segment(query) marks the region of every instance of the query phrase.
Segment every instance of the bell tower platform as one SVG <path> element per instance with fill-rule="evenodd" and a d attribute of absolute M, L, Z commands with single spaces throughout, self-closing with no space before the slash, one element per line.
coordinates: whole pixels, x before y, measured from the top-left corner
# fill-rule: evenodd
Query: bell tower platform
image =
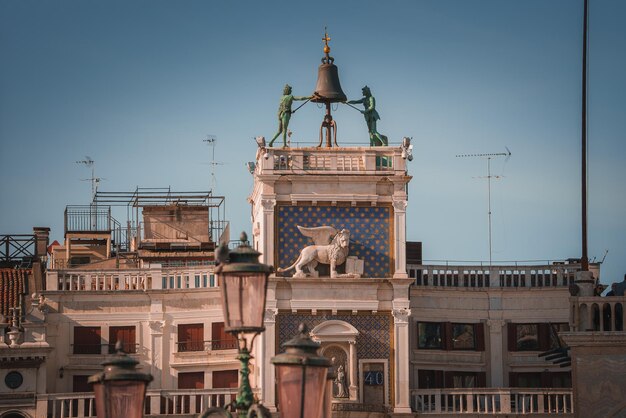
<path fill-rule="evenodd" d="M 264 332 L 257 354 L 261 395 L 264 405 L 276 407 L 274 371 L 268 359 L 282 351 L 281 344 L 293 334 L 294 327 L 303 322 L 318 332 L 311 335 L 322 344 L 320 353 L 335 359 L 334 370 L 339 377 L 333 388 L 333 410 L 360 413 L 365 411 L 397 414 L 410 413 L 409 396 L 409 287 L 412 282 L 406 272 L 406 228 L 407 186 L 412 177 L 407 174 L 406 151 L 403 147 L 383 146 L 379 147 L 356 147 L 258 148 L 253 174 L 254 186 L 248 201 L 252 204 L 252 246 L 262 253 L 262 262 L 273 265 L 276 272 L 269 279 Z M 337 262 L 335 269 L 322 256 L 298 269 L 289 267 L 304 259 L 310 245 L 332 246 L 346 231 L 350 236 L 346 255 Z"/>

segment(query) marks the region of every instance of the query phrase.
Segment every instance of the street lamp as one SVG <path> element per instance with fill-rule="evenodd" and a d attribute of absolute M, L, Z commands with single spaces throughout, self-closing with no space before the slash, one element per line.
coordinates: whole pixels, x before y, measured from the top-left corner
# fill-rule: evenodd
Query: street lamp
<path fill-rule="evenodd" d="M 268 277 L 272 270 L 271 266 L 260 263 L 257 258 L 262 254 L 250 247 L 245 232 L 240 236 L 241 244 L 234 250 L 230 251 L 225 243 L 216 250 L 218 264 L 216 269 L 221 293 L 225 330 L 235 336 L 238 341 L 238 358 L 241 363 L 241 382 L 234 405 L 239 417 L 254 416 L 262 417 L 269 416 L 269 412 L 262 405 L 254 403 L 254 397 L 249 380 L 249 362 L 252 357 L 250 353 L 254 339 L 266 329 L 263 324 L 266 298 Z M 231 417 L 230 412 L 220 408 L 211 408 L 203 412 L 202 417 L 218 416 Z M 248 349 L 248 338 L 251 334 L 250 346 Z"/>
<path fill-rule="evenodd" d="M 139 362 L 135 360 L 122 351 L 122 341 L 117 341 L 116 346 L 116 353 L 101 364 L 105 367 L 103 371 L 89 377 L 88 382 L 93 384 L 96 402 L 96 412 L 98 418 L 143 418 L 143 413 L 147 386 L 153 379 L 152 375 L 142 373 L 136 370 L 136 366 Z"/>
<path fill-rule="evenodd" d="M 271 361 L 276 367 L 280 413 L 282 418 L 319 418 L 322 414 L 328 369 L 331 363 L 327 358 L 317 355 L 317 350 L 321 346 L 310 338 L 308 330 L 304 324 L 299 325 L 299 334 L 282 345 L 286 348 L 286 352 L 273 357 Z"/>

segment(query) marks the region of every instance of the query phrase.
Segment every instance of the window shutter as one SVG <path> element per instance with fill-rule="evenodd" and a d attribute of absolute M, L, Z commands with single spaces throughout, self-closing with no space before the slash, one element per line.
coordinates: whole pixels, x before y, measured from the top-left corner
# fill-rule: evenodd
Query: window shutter
<path fill-rule="evenodd" d="M 452 350 L 453 346 L 452 341 L 453 336 L 452 329 L 452 324 L 449 322 L 444 322 L 446 323 L 442 323 L 441 330 L 442 328 L 442 334 L 443 344 L 442 349 L 447 350 Z"/>
<path fill-rule="evenodd" d="M 485 351 L 485 345 L 484 324 L 482 323 L 478 323 L 474 325 L 474 329 L 476 348 L 475 346 L 476 351 Z"/>
<path fill-rule="evenodd" d="M 550 348 L 550 323 L 542 323 L 538 325 L 539 350 L 544 351 L 548 351 Z"/>
<path fill-rule="evenodd" d="M 486 372 L 478 372 L 476 373 L 477 383 L 477 387 L 478 387 L 482 388 L 487 387 L 486 378 Z"/>
<path fill-rule="evenodd" d="M 516 330 L 516 324 L 512 323 L 508 323 L 507 329 L 508 351 L 517 351 Z"/>

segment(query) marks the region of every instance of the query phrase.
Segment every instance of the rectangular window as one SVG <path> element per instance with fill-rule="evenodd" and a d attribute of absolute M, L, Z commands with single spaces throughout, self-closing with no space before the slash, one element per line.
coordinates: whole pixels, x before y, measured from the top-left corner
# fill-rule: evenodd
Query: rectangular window
<path fill-rule="evenodd" d="M 76 326 L 74 329 L 74 337 L 73 354 L 101 354 L 101 331 L 100 327 L 90 327 Z"/>
<path fill-rule="evenodd" d="M 547 351 L 553 348 L 559 347 L 558 332 L 568 330 L 568 324 L 532 323 L 519 324 L 513 323 L 508 323 L 508 347 L 509 351 Z"/>
<path fill-rule="evenodd" d="M 215 278 L 214 274 L 210 274 L 210 287 L 214 287 L 216 286 L 215 283 Z"/>
<path fill-rule="evenodd" d="M 203 277 L 203 287 L 205 287 L 206 288 L 208 284 L 207 279 L 207 275 L 205 274 L 201 277 Z"/>
<path fill-rule="evenodd" d="M 167 278 L 168 277 L 164 276 L 162 278 L 162 288 L 165 289 L 167 288 Z"/>
<path fill-rule="evenodd" d="M 185 288 L 189 288 L 190 287 L 190 283 L 189 276 L 184 276 L 185 286 Z"/>
<path fill-rule="evenodd" d="M 476 350 L 476 341 L 474 324 L 462 324 L 454 323 L 451 325 L 452 333 L 452 339 L 451 344 L 453 350 Z"/>
<path fill-rule="evenodd" d="M 172 289 L 174 289 L 174 276 L 170 276 L 169 280 L 170 284 L 169 288 Z"/>
<path fill-rule="evenodd" d="M 199 288 L 200 286 L 200 275 L 195 275 L 195 288 Z"/>
<path fill-rule="evenodd" d="M 430 389 L 443 388 L 443 370 L 430 370 L 418 369 L 418 385 L 419 389 Z"/>
<path fill-rule="evenodd" d="M 444 328 L 441 323 L 425 322 L 420 322 L 418 325 L 418 347 L 421 349 L 445 349 L 444 340 Z"/>
<path fill-rule="evenodd" d="M 122 348 L 125 353 L 136 353 L 135 326 L 116 326 L 109 328 L 109 342 L 110 340 L 109 349 L 109 354 L 115 353 L 115 346 L 118 340 L 122 342 Z"/>
<path fill-rule="evenodd" d="M 72 375 L 72 391 L 76 393 L 77 392 L 93 392 L 92 385 L 88 383 L 89 375 Z"/>
<path fill-rule="evenodd" d="M 538 324 L 517 324 L 515 337 L 516 339 L 516 351 L 534 351 L 539 350 L 539 329 Z M 528 385 L 523 387 L 529 387 Z"/>
<path fill-rule="evenodd" d="M 212 324 L 211 350 L 220 350 L 233 349 L 237 348 L 237 340 L 234 336 L 229 333 L 225 332 L 224 322 L 217 322 Z"/>
<path fill-rule="evenodd" d="M 238 370 L 224 370 L 222 371 L 214 371 L 212 374 L 212 388 L 238 388 L 238 377 L 239 373 Z"/>
<path fill-rule="evenodd" d="M 178 276 L 176 277 L 177 281 L 177 288 L 180 289 L 182 288 L 182 277 L 180 276 Z"/>
<path fill-rule="evenodd" d="M 203 324 L 178 324 L 178 352 L 199 351 L 204 351 L 204 333 Z"/>
<path fill-rule="evenodd" d="M 439 322 L 418 322 L 418 349 L 425 349 L 456 350 L 465 350 L 484 351 L 484 327 L 482 323 L 461 323 Z"/>
<path fill-rule="evenodd" d="M 178 374 L 178 389 L 204 389 L 204 372 L 186 372 Z"/>

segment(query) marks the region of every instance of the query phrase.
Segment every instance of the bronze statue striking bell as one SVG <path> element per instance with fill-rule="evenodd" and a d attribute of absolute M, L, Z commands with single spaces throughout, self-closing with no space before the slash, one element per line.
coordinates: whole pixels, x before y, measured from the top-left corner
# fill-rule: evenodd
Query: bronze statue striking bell
<path fill-rule="evenodd" d="M 314 94 L 311 100 L 313 102 L 330 103 L 342 102 L 347 100 L 347 96 L 343 91 L 341 87 L 338 75 L 338 67 L 333 64 L 331 60 L 327 60 L 319 66 L 317 82 Z"/>

